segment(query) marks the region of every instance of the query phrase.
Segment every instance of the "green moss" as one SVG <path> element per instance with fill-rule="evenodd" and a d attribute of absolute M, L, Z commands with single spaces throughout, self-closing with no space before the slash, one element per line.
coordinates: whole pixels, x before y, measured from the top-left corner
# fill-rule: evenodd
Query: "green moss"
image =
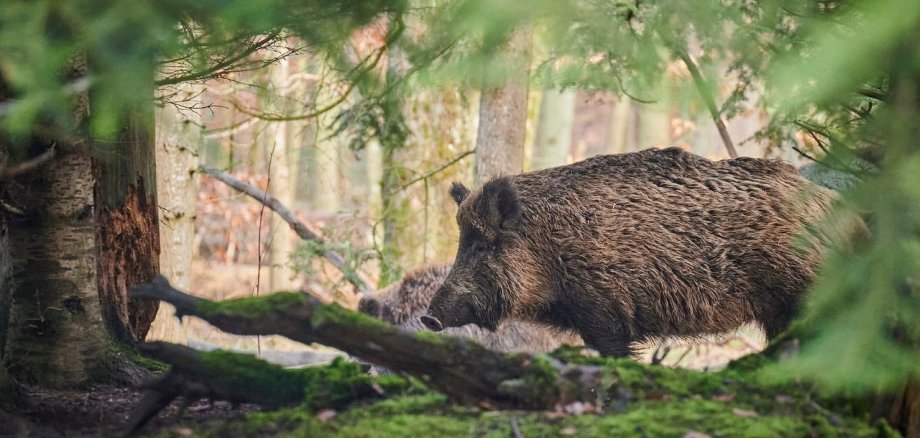
<path fill-rule="evenodd" d="M 378 329 L 388 327 L 388 324 L 363 313 L 353 311 L 342 307 L 335 303 L 331 304 L 318 306 L 314 311 L 311 321 L 313 328 L 331 321 L 355 327 L 374 328 Z"/>
<path fill-rule="evenodd" d="M 319 367 L 310 367 L 299 370 L 299 374 L 303 377 L 305 396 L 304 405 L 307 409 L 330 408 L 338 408 L 344 406 L 353 401 L 367 397 L 374 393 L 373 380 L 371 376 L 363 371 L 358 363 L 346 361 L 342 358 L 336 358 L 330 365 Z"/>
<path fill-rule="evenodd" d="M 202 433 L 207 436 L 257 436 L 264 435 L 287 436 L 385 437 L 428 436 L 449 437 L 512 436 L 513 423 L 524 436 L 627 436 L 682 437 L 693 430 L 713 437 L 838 436 L 866 437 L 885 436 L 881 426 L 873 427 L 857 420 L 845 418 L 836 426 L 820 415 L 803 415 L 798 412 L 785 413 L 755 412 L 730 402 L 696 399 L 673 401 L 640 400 L 624 413 L 596 415 L 590 414 L 562 416 L 550 413 L 530 413 L 510 411 L 483 411 L 471 408 L 456 408 L 442 395 L 429 394 L 417 396 L 403 396 L 352 409 L 324 422 L 300 408 L 271 413 L 250 414 L 245 421 L 230 423 Z"/>
<path fill-rule="evenodd" d="M 169 366 L 166 364 L 142 355 L 133 348 L 117 340 L 113 339 L 111 341 L 116 355 L 119 355 L 140 366 L 151 371 L 162 372 L 168 370 Z"/>
<path fill-rule="evenodd" d="M 438 345 L 443 345 L 449 342 L 450 338 L 438 333 L 425 330 L 421 330 L 413 333 L 413 336 L 417 339 L 426 342 Z"/>
<path fill-rule="evenodd" d="M 713 437 L 834 436 L 868 437 L 873 436 L 893 437 L 898 435 L 883 423 L 873 426 L 866 422 L 865 410 L 856 405 L 836 404 L 834 399 L 820 399 L 807 385 L 763 383 L 758 376 L 760 366 L 735 366 L 711 373 L 644 365 L 632 361 L 593 357 L 585 359 L 608 372 L 607 382 L 618 390 L 599 394 L 605 401 L 602 414 L 562 415 L 554 413 L 510 411 L 484 411 L 474 407 L 458 406 L 443 395 L 429 391 L 416 380 L 393 376 L 378 378 L 388 398 L 370 403 L 352 404 L 327 421 L 318 420 L 309 404 L 275 413 L 252 414 L 244 420 L 199 431 L 206 436 L 310 436 L 381 437 L 426 436 L 451 437 L 488 436 L 505 437 L 513 435 L 513 425 L 525 436 L 633 436 L 682 437 L 693 430 Z M 505 384 L 547 386 L 556 378 L 552 361 L 547 356 L 537 356 L 528 366 L 544 370 L 528 380 Z M 349 381 L 356 369 L 341 363 L 314 381 L 313 391 L 321 393 L 327 381 Z"/>
<path fill-rule="evenodd" d="M 558 370 L 548 357 L 540 355 L 532 356 L 532 360 L 527 365 L 532 372 L 525 377 L 522 382 L 525 388 L 528 388 L 528 392 L 530 399 L 525 401 L 530 405 L 535 407 L 540 406 L 547 406 L 549 401 L 556 399 L 559 391 L 557 384 L 559 378 L 558 374 Z"/>
<path fill-rule="evenodd" d="M 198 306 L 198 310 L 206 314 L 212 314 L 217 313 L 244 316 L 253 318 L 264 317 L 302 304 L 308 298 L 304 294 L 297 292 L 277 292 L 270 295 L 255 297 L 249 297 L 226 300 L 218 302 L 207 301 L 201 302 Z"/>
<path fill-rule="evenodd" d="M 279 405 L 295 402 L 303 398 L 306 379 L 302 373 L 284 370 L 281 366 L 268 363 L 250 355 L 217 350 L 201 353 L 201 367 L 196 371 L 202 374 L 215 388 L 255 395 L 264 393 L 266 397 L 256 401 L 266 402 L 271 405 Z"/>

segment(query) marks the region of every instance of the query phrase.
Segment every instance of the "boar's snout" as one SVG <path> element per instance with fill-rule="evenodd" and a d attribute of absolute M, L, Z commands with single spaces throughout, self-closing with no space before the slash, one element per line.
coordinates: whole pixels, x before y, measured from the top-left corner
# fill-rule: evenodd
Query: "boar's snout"
<path fill-rule="evenodd" d="M 424 315 L 420 317 L 421 323 L 430 330 L 435 332 L 443 330 L 443 325 L 440 320 L 435 317 L 428 315 Z"/>

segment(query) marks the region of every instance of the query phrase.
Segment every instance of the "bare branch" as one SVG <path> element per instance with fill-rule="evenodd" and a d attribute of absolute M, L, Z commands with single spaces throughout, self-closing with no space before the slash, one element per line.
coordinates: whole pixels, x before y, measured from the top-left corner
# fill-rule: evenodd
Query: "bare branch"
<path fill-rule="evenodd" d="M 224 183 L 238 191 L 246 194 L 271 209 L 287 222 L 299 237 L 305 240 L 314 242 L 325 247 L 327 243 L 320 231 L 314 229 L 301 221 L 278 199 L 252 185 L 232 176 L 227 173 L 205 165 L 199 165 L 199 171 Z M 344 257 L 334 249 L 325 249 L 323 256 L 334 266 L 342 272 L 346 280 L 355 286 L 359 293 L 364 294 L 372 292 L 371 282 L 361 272 L 349 270 Z"/>
<path fill-rule="evenodd" d="M 252 117 L 265 121 L 276 122 L 296 121 L 315 118 L 334 109 L 346 100 L 351 93 L 358 84 L 358 79 L 351 81 L 346 90 L 342 92 L 340 96 L 326 106 L 306 114 L 290 115 L 261 113 L 250 110 L 241 105 L 235 100 L 232 101 L 234 107 L 241 112 Z M 379 62 L 385 52 L 386 46 L 377 49 L 377 53 L 367 58 L 354 68 L 351 74 L 353 75 L 359 71 L 365 71 L 374 68 Z"/>
<path fill-rule="evenodd" d="M 475 153 L 475 148 L 462 153 L 441 166 L 410 181 L 402 185 L 397 191 L 402 191 L 415 184 L 421 181 L 425 180 L 455 164 L 464 158 L 470 155 Z"/>
<path fill-rule="evenodd" d="M 8 168 L 0 167 L 0 179 L 4 180 L 8 180 L 25 173 L 29 172 L 50 160 L 55 156 L 55 146 L 53 143 L 50 148 L 41 154 L 35 157 L 17 164 Z"/>
<path fill-rule="evenodd" d="M 710 93 L 710 89 L 704 80 L 697 66 L 690 57 L 687 52 L 675 46 L 673 49 L 675 53 L 684 63 L 690 72 L 697 90 L 704 102 L 716 126 L 725 147 L 728 153 L 731 158 L 737 158 L 738 154 L 722 119 L 713 97 Z"/>

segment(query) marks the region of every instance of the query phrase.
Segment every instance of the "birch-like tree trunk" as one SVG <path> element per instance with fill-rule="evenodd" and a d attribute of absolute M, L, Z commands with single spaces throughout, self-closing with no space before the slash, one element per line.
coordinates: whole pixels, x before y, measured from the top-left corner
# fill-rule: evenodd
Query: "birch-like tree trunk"
<path fill-rule="evenodd" d="M 575 90 L 562 90 L 548 89 L 544 91 L 540 106 L 536 131 L 536 137 L 533 152 L 533 169 L 541 169 L 566 164 L 566 159 L 571 149 L 575 110 L 576 94 Z"/>
<path fill-rule="evenodd" d="M 29 195 L 30 218 L 9 229 L 9 260 L 11 264 L 11 280 L 9 285 L 11 308 L 4 358 L 19 379 L 49 386 L 67 386 L 91 380 L 97 371 L 104 369 L 109 344 L 97 284 L 96 224 L 93 212 L 97 208 L 93 194 L 93 163 L 86 145 L 58 146 L 58 152 L 54 160 L 20 179 Z"/>
<path fill-rule="evenodd" d="M 271 183 L 268 191 L 283 203 L 294 208 L 296 199 L 298 151 L 296 150 L 292 141 L 292 122 L 275 122 L 269 129 L 274 135 L 266 139 L 274 144 L 268 146 L 274 150 L 269 171 Z M 290 266 L 290 256 L 294 252 L 296 239 L 288 224 L 277 215 L 271 215 L 270 224 L 271 234 L 268 251 L 270 271 L 269 290 L 287 290 L 294 286 L 294 273 Z M 285 58 L 272 67 L 272 82 L 278 95 L 297 95 L 297 93 L 289 89 L 288 83 L 293 62 L 291 58 Z M 278 107 L 281 111 L 290 107 L 285 99 Z"/>
<path fill-rule="evenodd" d="M 198 192 L 198 176 L 196 172 L 199 159 L 199 151 L 202 144 L 201 115 L 194 111 L 179 111 L 175 105 L 167 104 L 156 111 L 156 136 L 157 194 L 159 205 L 159 226 L 161 249 L 159 260 L 161 273 L 176 283 L 190 287 L 190 270 L 194 253 L 196 204 Z M 188 340 L 186 325 L 175 316 L 174 308 L 167 304 L 162 304 L 147 336 L 147 340 L 161 340 L 175 343 L 186 344 Z M 199 85 L 181 85 L 175 98 L 180 99 L 189 106 L 201 101 L 199 97 L 204 88 Z"/>
<path fill-rule="evenodd" d="M 618 97 L 614 105 L 611 117 L 610 129 L 608 135 L 608 143 L 607 152 L 612 154 L 629 152 L 630 141 L 629 137 L 631 132 L 630 125 L 632 109 L 634 105 L 627 97 Z"/>
<path fill-rule="evenodd" d="M 529 67 L 531 56 L 531 30 L 521 28 L 512 35 L 508 44 L 507 55 L 513 70 L 505 83 L 497 87 L 484 87 L 481 91 L 480 99 L 479 122 L 476 144 L 476 184 L 481 184 L 499 175 L 508 175 L 520 173 L 523 169 L 525 131 L 527 112 L 527 97 L 529 81 Z"/>

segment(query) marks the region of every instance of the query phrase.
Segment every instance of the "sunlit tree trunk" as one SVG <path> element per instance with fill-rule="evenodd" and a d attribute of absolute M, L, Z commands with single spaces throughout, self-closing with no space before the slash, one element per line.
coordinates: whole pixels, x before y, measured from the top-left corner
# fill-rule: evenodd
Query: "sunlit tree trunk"
<path fill-rule="evenodd" d="M 54 160 L 22 179 L 30 196 L 29 208 L 33 213 L 31 218 L 10 229 L 11 293 L 11 310 L 5 358 L 18 378 L 50 386 L 66 386 L 82 383 L 97 377 L 97 373 L 106 367 L 104 353 L 110 348 L 97 283 L 96 226 L 93 212 L 97 207 L 93 195 L 93 163 L 86 145 L 58 145 L 58 154 Z"/>
<path fill-rule="evenodd" d="M 294 147 L 292 140 L 292 122 L 279 122 L 269 126 L 274 135 L 266 140 L 273 142 L 270 146 L 274 151 L 269 171 L 271 179 L 270 193 L 276 197 L 285 205 L 294 208 L 296 199 L 298 151 Z M 294 284 L 294 274 L 290 264 L 290 257 L 295 248 L 296 238 L 287 223 L 277 215 L 272 214 L 270 219 L 271 237 L 269 242 L 270 290 L 290 289 Z M 288 89 L 288 83 L 293 62 L 290 58 L 285 58 L 272 67 L 272 82 L 278 95 L 298 95 L 292 90 Z M 290 112 L 286 99 L 277 109 Z"/>
<path fill-rule="evenodd" d="M 618 97 L 614 105 L 611 117 L 612 118 L 608 137 L 608 144 L 607 153 L 622 153 L 628 151 L 630 127 L 630 116 L 633 105 L 629 99 L 624 97 Z"/>
<path fill-rule="evenodd" d="M 529 29 L 520 29 L 513 34 L 508 44 L 507 55 L 515 67 L 507 82 L 497 87 L 486 87 L 481 90 L 478 130 L 476 144 L 476 183 L 481 184 L 498 175 L 520 173 L 523 168 L 525 131 L 526 126 L 529 70 L 531 47 L 531 33 Z"/>
<path fill-rule="evenodd" d="M 404 127 L 403 100 L 395 88 L 404 68 L 403 52 L 398 46 L 389 47 L 386 74 L 386 84 L 393 86 L 382 101 L 382 126 L 380 135 L 381 155 L 381 180 L 380 185 L 383 233 L 382 244 L 379 249 L 381 266 L 379 281 L 379 286 L 385 286 L 401 278 L 403 272 L 399 262 L 403 254 L 399 239 L 399 221 L 404 219 L 405 204 L 406 200 L 400 196 L 400 186 L 405 166 L 398 159 L 397 151 L 405 147 L 407 136 Z"/>
<path fill-rule="evenodd" d="M 199 151 L 202 143 L 201 116 L 195 111 L 179 111 L 175 105 L 167 104 L 156 111 L 156 134 L 157 196 L 159 204 L 159 227 L 161 247 L 160 258 L 160 271 L 172 282 L 190 287 L 190 270 L 194 253 L 196 204 L 198 192 L 198 177 L 195 172 L 199 161 Z M 162 304 L 147 336 L 147 340 L 159 340 L 184 344 L 188 342 L 184 323 L 176 318 L 172 306 Z M 185 85 L 180 87 L 178 98 L 190 106 L 200 103 L 201 86 Z"/>
<path fill-rule="evenodd" d="M 558 90 L 548 89 L 544 91 L 540 106 L 533 155 L 533 169 L 540 169 L 562 165 L 566 163 L 566 158 L 570 152 L 571 146 L 575 112 L 576 94 L 575 90 Z"/>

